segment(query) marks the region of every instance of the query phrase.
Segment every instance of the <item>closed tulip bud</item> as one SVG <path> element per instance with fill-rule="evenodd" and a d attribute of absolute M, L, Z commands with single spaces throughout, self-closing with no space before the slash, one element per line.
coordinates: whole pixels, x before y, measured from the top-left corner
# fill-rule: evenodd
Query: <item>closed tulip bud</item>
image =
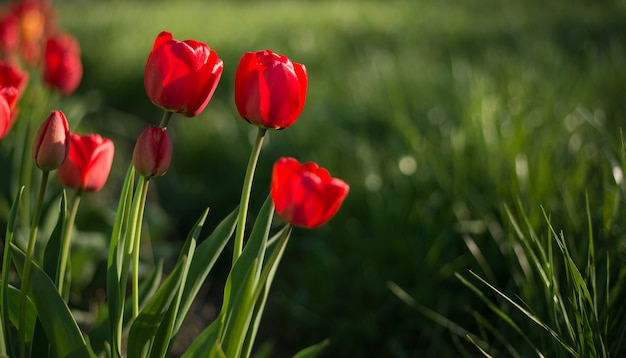
<path fill-rule="evenodd" d="M 61 181 L 66 187 L 77 190 L 98 191 L 104 186 L 110 172 L 114 155 L 114 143 L 109 139 L 96 134 L 90 134 L 81 136 L 71 132 L 70 137 L 71 144 L 68 157 L 64 164 L 59 168 L 58 175 Z"/>
<path fill-rule="evenodd" d="M 160 176 L 164 175 L 168 170 L 171 160 L 173 147 L 170 137 L 165 129 L 157 127 L 148 127 L 140 135 L 136 143 L 133 154 L 133 163 L 136 171 L 143 176 L 147 177 Z"/>
<path fill-rule="evenodd" d="M 164 31 L 157 36 L 147 61 L 144 72 L 144 84 L 147 95 L 154 104 L 168 111 L 178 113 L 188 117 L 197 116 L 206 106 L 210 100 L 217 86 L 223 70 L 223 61 L 219 59 L 217 53 L 209 48 L 207 44 L 193 40 L 178 41 L 173 38 L 171 33 Z"/>
<path fill-rule="evenodd" d="M 44 171 L 50 171 L 59 168 L 66 160 L 70 146 L 69 134 L 69 128 L 67 120 L 63 112 L 59 111 L 53 111 L 40 127 L 36 135 L 33 147 L 33 157 L 34 161 L 39 168 Z"/>
<path fill-rule="evenodd" d="M 295 226 L 307 228 L 313 228 L 323 225 L 335 215 L 349 191 L 349 186 L 342 180 L 331 177 L 328 171 L 314 163 L 300 164 L 295 158 L 281 158 L 275 164 L 273 168 L 271 187 L 271 195 L 277 214 L 287 222 Z"/>
<path fill-rule="evenodd" d="M 82 78 L 83 70 L 80 54 L 80 48 L 77 40 L 69 34 L 62 34 L 60 36 L 49 38 L 46 43 L 44 58 L 44 62 L 43 79 L 46 84 L 58 90 L 64 95 L 68 95 L 75 91 L 79 84 Z"/>
<path fill-rule="evenodd" d="M 243 55 L 236 71 L 235 80 L 235 103 L 239 114 L 244 120 L 261 127 L 271 129 L 283 129 L 292 125 L 301 113 L 304 107 L 308 82 L 307 72 L 304 65 L 292 62 L 286 57 L 266 50 L 257 52 L 249 52 Z"/>

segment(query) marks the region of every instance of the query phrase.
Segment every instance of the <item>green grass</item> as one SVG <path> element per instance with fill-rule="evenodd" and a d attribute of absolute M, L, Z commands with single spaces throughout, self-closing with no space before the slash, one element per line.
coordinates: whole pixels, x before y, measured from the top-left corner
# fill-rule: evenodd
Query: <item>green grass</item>
<path fill-rule="evenodd" d="M 562 232 L 575 262 L 585 262 L 589 227 L 586 212 L 588 194 L 593 237 L 604 254 L 611 257 L 612 276 L 624 278 L 618 270 L 624 260 L 623 191 L 613 178 L 616 168 L 623 168 L 620 130 L 626 114 L 626 6 L 624 2 L 510 1 L 424 2 L 187 2 L 183 3 L 115 2 L 60 3 L 60 23 L 80 39 L 86 73 L 78 94 L 88 108 L 81 130 L 96 130 L 115 138 L 117 170 L 101 200 L 118 188 L 134 140 L 146 123 L 158 124 L 160 111 L 149 102 L 143 89 L 143 67 L 157 32 L 167 29 L 178 39 L 194 38 L 209 43 L 226 63 L 222 80 L 211 103 L 198 119 L 174 118 L 170 127 L 175 152 L 169 174 L 155 182 L 148 219 L 150 233 L 157 239 L 175 240 L 184 236 L 204 207 L 211 206 L 210 223 L 216 223 L 236 206 L 253 129 L 237 117 L 232 98 L 234 72 L 242 52 L 270 48 L 308 66 L 310 85 L 304 113 L 291 129 L 271 133 L 261 156 L 253 193 L 252 211 L 259 207 L 268 190 L 270 167 L 279 156 L 294 156 L 303 161 L 314 160 L 351 184 L 351 193 L 337 217 L 319 230 L 294 232 L 271 294 L 259 341 L 273 343 L 275 356 L 284 356 L 329 337 L 331 344 L 325 356 L 437 357 L 454 355 L 460 349 L 477 354 L 471 345 L 404 303 L 386 286 L 391 280 L 422 305 L 476 333 L 482 328 L 473 311 L 492 321 L 496 319 L 483 301 L 455 277 L 455 272 L 470 279 L 469 271 L 484 272 L 466 245 L 470 238 L 480 249 L 493 275 L 487 278 L 507 295 L 525 297 L 518 289 L 532 289 L 531 281 L 513 274 L 514 252 L 503 249 L 515 235 L 504 206 L 524 208 L 529 227 L 548 236 L 542 207 L 556 232 Z M 220 277 L 213 277 L 207 299 L 219 302 Z M 509 342 L 523 352 L 524 339 L 510 333 Z M 494 292 L 474 281 L 495 300 Z"/>

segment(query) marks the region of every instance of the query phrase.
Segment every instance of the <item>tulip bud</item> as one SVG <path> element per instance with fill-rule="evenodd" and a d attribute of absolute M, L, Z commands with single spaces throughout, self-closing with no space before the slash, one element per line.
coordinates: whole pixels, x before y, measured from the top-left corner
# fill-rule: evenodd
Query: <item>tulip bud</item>
<path fill-rule="evenodd" d="M 165 129 L 157 127 L 148 127 L 140 135 L 136 143 L 133 154 L 133 163 L 135 168 L 138 173 L 146 177 L 161 176 L 165 174 L 169 167 L 172 155 L 172 143 L 170 138 Z"/>
<path fill-rule="evenodd" d="M 40 127 L 36 135 L 33 147 L 33 158 L 37 166 L 44 171 L 50 171 L 58 168 L 65 162 L 70 147 L 69 134 L 69 128 L 67 120 L 63 112 L 59 111 L 53 111 L 43 124 Z"/>
<path fill-rule="evenodd" d="M 349 186 L 342 180 L 331 177 L 327 170 L 314 163 L 300 164 L 295 158 L 280 158 L 275 164 L 273 169 L 271 187 L 271 196 L 275 206 L 276 213 L 290 224 L 306 228 L 313 228 L 323 225 L 335 215 L 349 191 Z"/>
<path fill-rule="evenodd" d="M 275 129 L 283 129 L 292 125 L 297 119 L 304 107 L 308 80 L 305 65 L 291 62 L 287 57 L 266 50 L 257 52 L 249 52 L 243 55 L 236 71 L 235 78 L 235 102 L 238 112 L 242 118 L 250 123 L 264 128 Z"/>
<path fill-rule="evenodd" d="M 71 144 L 68 157 L 64 164 L 59 168 L 58 175 L 62 183 L 67 187 L 78 190 L 99 191 L 105 184 L 111 169 L 114 155 L 114 143 L 109 139 L 96 134 L 90 134 L 81 136 L 71 132 L 70 137 Z"/>
<path fill-rule="evenodd" d="M 223 63 L 215 51 L 210 49 L 207 44 L 193 40 L 178 41 L 173 38 L 171 33 L 164 31 L 157 36 L 147 61 L 144 72 L 144 84 L 147 95 L 154 104 L 168 111 L 178 113 L 188 117 L 193 117 L 199 114 L 206 106 L 210 100 L 217 86 L 223 70 Z"/>

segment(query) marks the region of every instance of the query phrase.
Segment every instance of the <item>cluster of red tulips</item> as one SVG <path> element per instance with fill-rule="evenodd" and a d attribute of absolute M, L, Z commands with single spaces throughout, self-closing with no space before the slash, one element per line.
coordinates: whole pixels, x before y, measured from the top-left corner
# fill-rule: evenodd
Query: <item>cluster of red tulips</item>
<path fill-rule="evenodd" d="M 227 284 L 223 315 L 225 320 L 214 340 L 228 356 L 249 355 L 258 322 L 258 306 L 262 308 L 275 270 L 293 226 L 311 229 L 323 225 L 335 215 L 350 190 L 343 180 L 331 177 L 328 171 L 314 163 L 301 163 L 293 158 L 281 158 L 274 164 L 270 192 L 263 212 L 280 216 L 287 224 L 275 240 L 268 240 L 269 223 L 254 225 L 264 227 L 265 235 L 252 234 L 248 241 L 257 248 L 248 249 L 244 238 L 249 199 L 255 169 L 264 138 L 269 130 L 283 130 L 294 124 L 304 108 L 307 90 L 308 76 L 304 65 L 293 62 L 286 56 L 267 50 L 244 53 L 237 68 L 234 81 L 235 106 L 241 118 L 258 128 L 245 176 L 239 206 L 224 222 L 231 222 L 232 231 L 220 234 L 225 243 L 234 231 L 233 276 Z M 167 30 L 157 36 L 147 59 L 144 74 L 145 90 L 151 101 L 164 111 L 159 126 L 149 126 L 138 136 L 120 200 L 120 206 L 111 242 L 108 277 L 109 313 L 111 317 L 110 356 L 122 356 L 123 312 L 127 275 L 131 273 L 132 321 L 141 323 L 143 311 L 139 292 L 138 263 L 143 211 L 149 181 L 168 172 L 174 146 L 166 129 L 174 113 L 190 118 L 199 115 L 209 103 L 222 76 L 223 62 L 207 44 L 194 40 L 177 41 Z M 39 320 L 43 321 L 49 304 L 38 296 L 31 280 L 36 280 L 41 266 L 34 255 L 37 230 L 49 174 L 56 170 L 62 184 L 73 191 L 74 197 L 69 214 L 61 213 L 57 265 L 50 277 L 52 289 L 58 292 L 63 308 L 67 301 L 68 285 L 68 266 L 73 226 L 81 195 L 102 189 L 108 178 L 114 155 L 114 142 L 97 134 L 81 135 L 70 131 L 67 118 L 61 110 L 53 110 L 32 136 L 26 131 L 26 142 L 32 142 L 32 163 L 41 170 L 41 183 L 37 205 L 32 214 L 31 234 L 26 249 L 17 247 L 12 240 L 14 215 L 10 217 L 5 243 L 5 258 L 12 256 L 21 280 L 18 320 L 14 326 L 19 334 L 17 348 L 21 358 L 36 348 L 28 345 L 27 301 L 31 300 L 38 309 Z M 18 118 L 18 104 L 31 106 L 36 97 L 22 99 L 29 82 L 29 73 L 41 73 L 37 81 L 45 90 L 65 96 L 72 94 L 80 83 L 82 72 L 79 44 L 74 38 L 56 27 L 51 6 L 46 1 L 15 2 L 0 19 L 0 140 L 7 135 Z M 243 293 L 228 290 L 243 284 L 240 270 L 257 271 L 255 283 L 242 289 L 246 297 L 254 299 L 242 307 L 237 296 Z M 8 283 L 9 263 L 3 262 L 2 303 L 11 288 Z M 66 347 L 54 343 L 55 331 L 47 332 L 50 347 L 62 356 Z M 145 352 L 145 344 L 137 348 L 136 340 L 129 338 L 129 351 Z M 18 207 L 21 193 L 28 185 L 25 181 L 12 206 Z M 189 250 L 179 261 L 191 260 L 194 250 L 186 246 Z M 0 303 L 0 312 L 5 318 L 11 307 Z M 15 351 L 15 346 L 7 348 L 0 344 L 0 353 Z M 151 351 L 158 346 L 153 336 L 149 343 Z M 11 326 L 2 320 L 3 332 Z M 277 240 L 276 249 L 272 251 L 268 248 Z M 155 299 L 160 305 L 163 298 L 156 294 Z M 247 254 L 246 250 L 261 250 L 254 254 Z M 191 279 L 201 280 L 208 272 Z M 180 286 L 181 296 L 188 287 Z M 265 261 L 265 250 L 272 256 Z M 193 273 L 193 262 L 186 269 Z M 186 308 L 179 302 L 183 316 Z M 212 254 L 219 255 L 222 245 Z M 140 179 L 134 185 L 136 172 Z M 176 328 L 168 333 L 174 337 Z"/>

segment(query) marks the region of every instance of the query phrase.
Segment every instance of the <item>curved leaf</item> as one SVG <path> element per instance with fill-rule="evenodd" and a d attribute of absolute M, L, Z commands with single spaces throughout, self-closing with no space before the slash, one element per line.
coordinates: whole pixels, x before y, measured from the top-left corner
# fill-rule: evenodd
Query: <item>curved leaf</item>
<path fill-rule="evenodd" d="M 40 320 L 53 350 L 58 357 L 92 357 L 80 330 L 69 309 L 63 299 L 58 293 L 55 285 L 44 271 L 34 262 L 31 266 L 31 289 L 28 295 L 32 300 L 36 308 Z M 24 253 L 16 246 L 11 244 L 12 255 L 18 267 L 23 267 L 25 259 Z"/>

